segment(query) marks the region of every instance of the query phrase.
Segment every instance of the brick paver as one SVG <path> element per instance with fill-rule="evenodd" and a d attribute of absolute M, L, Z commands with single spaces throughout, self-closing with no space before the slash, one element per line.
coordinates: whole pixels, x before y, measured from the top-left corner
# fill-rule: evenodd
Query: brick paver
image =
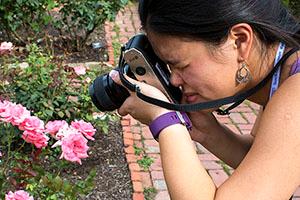
<path fill-rule="evenodd" d="M 170 200 L 162 170 L 158 144 L 153 138 L 148 128 L 129 116 L 127 116 L 122 118 L 121 122 L 123 129 L 124 145 L 124 149 L 130 172 L 134 192 L 133 190 L 132 200 L 141 200 L 146 198 L 143 192 L 145 189 L 154 188 L 156 189 L 156 194 L 154 200 Z M 105 28 L 108 45 L 108 51 L 110 59 L 110 64 L 114 64 L 112 43 L 113 38 L 116 34 L 113 31 L 113 26 L 119 26 L 120 34 L 119 42 L 124 43 L 131 37 L 140 30 L 140 24 L 137 12 L 137 7 L 133 4 L 131 4 L 118 14 L 115 24 L 107 23 Z M 245 102 L 233 110 L 229 116 L 217 116 L 218 120 L 236 133 L 239 134 L 249 134 L 253 126 L 259 106 L 253 103 Z M 228 177 L 228 173 L 232 173 L 234 171 L 222 162 L 199 144 L 195 144 L 195 146 L 199 155 L 199 158 L 217 186 L 221 185 Z M 149 157 L 154 161 L 148 169 L 144 169 L 138 164 L 138 160 L 141 160 L 143 156 Z M 300 199 L 300 188 L 295 192 L 294 199 Z M 143 152 L 137 153 L 137 148 L 142 149 Z"/>

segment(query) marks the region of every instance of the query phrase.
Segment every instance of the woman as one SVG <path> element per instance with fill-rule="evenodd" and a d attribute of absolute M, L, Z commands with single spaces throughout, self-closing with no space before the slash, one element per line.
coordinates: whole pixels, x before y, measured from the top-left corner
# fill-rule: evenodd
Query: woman
<path fill-rule="evenodd" d="M 299 50 L 287 58 L 277 74 L 278 80 L 269 81 L 265 86 L 247 99 L 261 105 L 262 108 L 252 131 L 250 135 L 236 135 L 217 121 L 212 112 L 217 109 L 206 110 L 188 113 L 194 128 L 190 132 L 183 124 L 177 123 L 166 127 L 160 130 L 158 138 L 163 168 L 166 181 L 171 198 L 183 200 L 210 199 L 251 200 L 255 199 L 280 200 L 289 199 L 300 183 L 300 74 L 295 73 L 300 69 Z M 234 95 L 254 87 L 266 77 L 283 55 L 295 47 L 299 47 L 299 24 L 282 4 L 279 0 L 216 0 L 212 1 L 204 0 L 140 0 L 139 13 L 143 28 L 156 54 L 169 65 L 171 72 L 171 83 L 175 86 L 182 88 L 183 96 L 182 103 L 189 104 L 210 101 Z M 235 169 L 231 177 L 217 188 L 199 160 L 193 146 L 192 140 L 199 142 L 222 160 Z M 132 94 L 117 111 L 122 115 L 129 114 L 143 123 L 150 125 L 172 111 L 146 103 Z M 143 93 L 161 100 L 168 101 L 162 92 L 152 86 L 129 79 L 133 83 L 139 85 Z M 121 84 L 118 74 L 114 70 L 110 75 L 116 82 Z"/>

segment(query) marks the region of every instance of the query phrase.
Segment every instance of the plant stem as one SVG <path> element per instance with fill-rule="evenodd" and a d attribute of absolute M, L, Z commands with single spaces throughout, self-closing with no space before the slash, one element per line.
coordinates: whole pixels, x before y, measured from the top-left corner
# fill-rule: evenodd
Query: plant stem
<path fill-rule="evenodd" d="M 3 169 L 3 173 L 6 178 L 6 176 L 7 173 L 6 172 L 9 165 L 9 162 L 11 158 L 11 147 L 12 139 L 11 135 L 12 134 L 8 134 L 8 141 L 7 148 L 8 146 L 7 151 L 7 160 L 5 162 Z M 11 132 L 9 133 L 12 133 L 13 129 L 14 128 L 10 126 L 10 127 Z"/>

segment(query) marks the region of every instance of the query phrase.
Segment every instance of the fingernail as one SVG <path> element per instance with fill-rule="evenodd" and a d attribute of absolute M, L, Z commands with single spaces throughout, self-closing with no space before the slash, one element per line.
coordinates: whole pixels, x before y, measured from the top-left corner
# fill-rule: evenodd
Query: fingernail
<path fill-rule="evenodd" d="M 118 77 L 118 72 L 115 70 L 111 70 L 109 74 L 110 77 L 114 80 L 116 80 L 117 75 Z"/>

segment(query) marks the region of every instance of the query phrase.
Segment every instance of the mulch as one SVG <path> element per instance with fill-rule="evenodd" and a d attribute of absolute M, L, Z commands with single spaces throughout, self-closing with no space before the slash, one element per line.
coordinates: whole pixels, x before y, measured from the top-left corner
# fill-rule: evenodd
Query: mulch
<path fill-rule="evenodd" d="M 110 126 L 108 134 L 105 134 L 99 131 L 95 134 L 94 141 L 89 142 L 90 149 L 89 150 L 89 158 L 82 160 L 82 165 L 74 164 L 66 171 L 61 175 L 67 179 L 73 181 L 84 179 L 88 176 L 89 172 L 93 169 L 95 169 L 97 174 L 94 180 L 95 182 L 95 187 L 91 193 L 86 196 L 81 198 L 81 200 L 110 200 L 114 199 L 123 200 L 128 200 L 132 198 L 132 190 L 133 192 L 128 166 L 125 158 L 124 151 L 122 128 L 119 122 L 110 122 Z"/>

